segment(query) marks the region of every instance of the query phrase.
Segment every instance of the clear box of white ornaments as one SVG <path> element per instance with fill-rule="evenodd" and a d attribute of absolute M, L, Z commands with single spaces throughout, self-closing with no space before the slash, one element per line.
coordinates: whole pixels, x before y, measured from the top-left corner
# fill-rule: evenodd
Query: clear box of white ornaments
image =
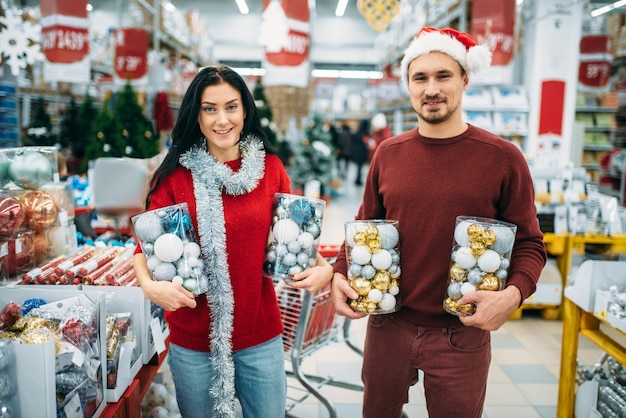
<path fill-rule="evenodd" d="M 444 299 L 443 307 L 447 312 L 457 316 L 462 315 L 472 315 L 477 307 L 473 304 L 458 305 L 458 301 L 465 295 L 478 290 L 499 291 L 505 287 L 511 255 L 515 240 L 516 225 L 503 221 L 482 217 L 458 216 L 456 220 L 449 272 L 447 293 Z"/>
<path fill-rule="evenodd" d="M 136 236 L 147 261 L 148 267 L 155 281 L 168 281 L 181 284 L 184 288 L 195 294 L 201 294 L 206 292 L 208 288 L 208 278 L 203 271 L 204 262 L 201 256 L 201 249 L 196 239 L 191 218 L 188 209 L 187 203 L 182 203 L 144 212 L 131 218 Z"/>
<path fill-rule="evenodd" d="M 323 214 L 326 202 L 324 200 L 283 193 L 276 193 L 274 197 L 272 224 L 268 236 L 268 242 L 265 254 L 264 271 L 265 275 L 276 280 L 291 280 L 290 276 L 301 272 L 315 265 L 318 250 L 322 227 Z"/>
<path fill-rule="evenodd" d="M 348 302 L 354 311 L 370 314 L 383 314 L 397 311 L 401 307 L 400 292 L 400 261 L 398 220 L 382 220 L 372 219 L 349 221 L 345 223 L 345 242 L 346 258 L 348 262 L 348 278 L 350 286 L 359 294 L 358 298 Z"/>

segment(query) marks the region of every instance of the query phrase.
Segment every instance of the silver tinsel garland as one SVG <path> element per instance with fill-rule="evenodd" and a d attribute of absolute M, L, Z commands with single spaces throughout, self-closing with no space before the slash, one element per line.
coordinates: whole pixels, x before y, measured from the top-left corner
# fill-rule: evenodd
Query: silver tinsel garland
<path fill-rule="evenodd" d="M 203 146 L 195 147 L 180 156 L 180 164 L 192 172 L 197 212 L 198 229 L 208 282 L 207 299 L 211 316 L 211 328 L 209 337 L 211 342 L 212 363 L 215 373 L 210 393 L 214 400 L 215 410 L 211 416 L 230 418 L 235 418 L 234 403 L 235 396 L 234 367 L 232 356 L 232 336 L 234 301 L 226 250 L 226 234 L 222 193 L 235 196 L 248 193 L 257 187 L 264 174 L 265 168 L 265 153 L 261 140 L 250 134 L 239 143 L 243 162 L 241 168 L 236 174 L 226 165 L 217 161 Z"/>

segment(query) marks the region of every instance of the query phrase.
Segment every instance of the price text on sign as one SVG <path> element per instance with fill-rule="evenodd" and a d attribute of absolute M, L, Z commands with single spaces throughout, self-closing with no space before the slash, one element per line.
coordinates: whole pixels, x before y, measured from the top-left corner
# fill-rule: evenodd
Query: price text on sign
<path fill-rule="evenodd" d="M 42 29 L 42 48 L 46 57 L 50 62 L 61 63 L 69 63 L 81 61 L 89 53 L 89 39 L 87 29 L 74 28 L 56 25 Z"/>
<path fill-rule="evenodd" d="M 116 67 L 116 71 L 121 73 L 128 72 L 135 72 L 142 67 L 143 62 L 143 58 L 138 56 L 123 56 L 121 57 L 117 57 Z"/>

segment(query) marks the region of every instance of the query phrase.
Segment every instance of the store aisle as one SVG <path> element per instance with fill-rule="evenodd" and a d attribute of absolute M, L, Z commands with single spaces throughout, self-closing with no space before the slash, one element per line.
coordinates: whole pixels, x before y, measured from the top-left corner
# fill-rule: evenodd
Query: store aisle
<path fill-rule="evenodd" d="M 556 414 L 560 360 L 562 325 L 561 320 L 543 320 L 539 311 L 525 310 L 520 320 L 510 320 L 499 330 L 492 334 L 493 353 L 483 418 L 554 418 Z M 361 357 L 341 341 L 324 347 L 304 361 L 302 367 L 305 373 L 321 376 L 333 376 L 336 380 L 360 384 Z M 321 243 L 326 244 L 335 244 L 343 241 L 343 223 L 354 218 L 359 205 L 363 188 L 354 186 L 348 177 L 345 183 L 343 196 L 332 198 L 325 211 Z M 328 384 L 321 387 L 321 392 L 330 398 L 340 418 L 357 418 L 361 416 L 362 392 L 338 388 Z M 301 418 L 328 418 L 328 411 L 315 397 L 310 396 L 290 411 L 291 416 Z M 427 418 L 422 387 L 419 383 L 410 390 L 410 402 L 404 409 L 408 418 Z M 578 353 L 584 364 L 592 365 L 600 358 L 601 351 L 581 335 Z M 366 320 L 358 320 L 351 323 L 351 335 L 354 342 L 361 348 L 365 334 Z M 459 376 L 459 384 L 471 384 L 471 376 Z M 297 385 L 296 380 L 290 378 L 288 383 Z"/>

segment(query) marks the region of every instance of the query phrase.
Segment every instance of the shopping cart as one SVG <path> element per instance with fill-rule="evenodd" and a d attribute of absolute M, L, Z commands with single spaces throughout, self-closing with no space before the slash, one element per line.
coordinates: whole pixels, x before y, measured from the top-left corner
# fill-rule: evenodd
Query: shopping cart
<path fill-rule="evenodd" d="M 330 285 L 314 293 L 305 290 L 292 288 L 281 281 L 275 281 L 275 287 L 281 313 L 284 330 L 283 336 L 284 354 L 287 362 L 288 390 L 286 417 L 293 417 L 290 413 L 296 406 L 305 400 L 311 395 L 315 396 L 325 407 L 328 411 L 330 418 L 337 418 L 336 410 L 331 400 L 320 391 L 324 384 L 351 390 L 363 391 L 363 385 L 339 380 L 332 376 L 324 376 L 305 374 L 302 369 L 302 362 L 322 348 L 332 344 L 346 344 L 358 354 L 362 354 L 361 350 L 352 340 L 350 336 L 350 320 L 336 314 L 331 294 Z M 320 247 L 320 253 L 332 263 L 338 248 L 330 248 L 324 247 L 324 252 Z"/>

